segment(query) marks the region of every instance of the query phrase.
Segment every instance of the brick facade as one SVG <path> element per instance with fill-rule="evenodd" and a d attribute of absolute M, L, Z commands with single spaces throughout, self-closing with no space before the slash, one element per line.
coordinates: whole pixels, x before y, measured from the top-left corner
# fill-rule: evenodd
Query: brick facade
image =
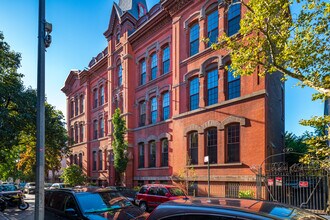
<path fill-rule="evenodd" d="M 144 1 L 132 1 L 139 6 L 139 11 L 121 10 L 120 6 L 114 3 L 108 28 L 104 34 L 108 42 L 108 47 L 90 62 L 89 68 L 81 71 L 72 70 L 69 75 L 62 90 L 67 96 L 67 107 L 68 129 L 70 136 L 75 137 L 70 131 L 78 124 L 82 124 L 85 132 L 83 141 L 74 142 L 72 149 L 73 155 L 83 154 L 83 169 L 91 179 L 112 185 L 116 184 L 116 173 L 113 168 L 111 116 L 117 107 L 121 108 L 128 129 L 127 140 L 129 144 L 129 162 L 125 176 L 125 182 L 128 187 L 151 182 L 161 183 L 174 181 L 187 167 L 194 167 L 196 188 L 202 196 L 207 179 L 207 166 L 204 162 L 204 158 L 210 151 L 212 195 L 220 195 L 220 189 L 234 183 L 250 184 L 256 180 L 249 167 L 262 163 L 268 155 L 281 151 L 284 139 L 284 89 L 277 73 L 263 78 L 255 74 L 238 78 L 230 77 L 231 73 L 224 68 L 230 64 L 230 58 L 225 50 L 214 51 L 200 39 L 208 36 L 212 21 L 219 34 L 228 30 L 230 16 L 226 14 L 228 6 L 217 1 L 203 1 L 183 0 L 179 1 L 163 0 L 148 11 Z M 79 96 L 84 95 L 84 109 L 82 113 L 71 115 L 71 108 Z M 99 89 L 105 87 L 104 102 L 100 105 L 101 94 Z M 98 136 L 94 138 L 94 121 L 98 122 Z M 103 138 L 100 133 L 100 120 L 104 120 Z M 211 20 L 211 13 L 217 14 L 217 20 Z M 97 91 L 98 103 L 95 108 L 95 91 Z M 93 157 L 96 157 L 96 168 L 93 169 Z M 190 48 L 194 48 L 195 54 L 191 55 Z M 245 11 L 239 9 L 239 16 Z M 197 37 L 198 41 L 192 42 Z M 100 162 L 99 155 L 103 158 Z"/>

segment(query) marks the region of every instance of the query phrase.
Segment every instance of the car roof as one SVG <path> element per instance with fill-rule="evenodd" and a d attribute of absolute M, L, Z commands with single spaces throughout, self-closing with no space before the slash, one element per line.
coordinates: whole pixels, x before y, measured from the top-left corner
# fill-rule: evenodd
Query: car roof
<path fill-rule="evenodd" d="M 146 184 L 141 187 L 158 187 L 173 188 L 174 187 L 178 188 L 180 187 L 172 185 L 160 184 Z"/>
<path fill-rule="evenodd" d="M 274 219 L 289 219 L 294 216 L 315 217 L 319 217 L 319 219 L 325 219 L 318 216 L 313 213 L 294 207 L 279 203 L 258 200 L 248 199 L 240 199 L 218 198 L 191 198 L 187 199 L 179 199 L 160 204 L 155 212 L 160 214 L 162 213 L 167 215 L 169 208 L 172 214 L 195 213 L 220 213 L 225 213 L 229 211 L 233 212 L 259 215 L 261 216 L 268 217 Z"/>

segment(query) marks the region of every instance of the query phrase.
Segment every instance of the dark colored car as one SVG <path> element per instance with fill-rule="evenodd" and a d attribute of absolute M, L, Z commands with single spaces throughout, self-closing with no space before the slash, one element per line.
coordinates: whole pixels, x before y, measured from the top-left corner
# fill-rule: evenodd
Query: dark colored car
<path fill-rule="evenodd" d="M 93 189 L 92 191 L 80 189 L 79 191 L 76 191 L 68 189 L 55 189 L 45 191 L 45 219 L 50 220 L 89 220 L 116 219 L 120 220 L 133 219 L 145 219 L 148 217 L 148 213 L 143 212 L 143 211 L 129 202 L 126 198 L 121 196 L 118 191 L 112 190 L 97 190 Z"/>
<path fill-rule="evenodd" d="M 309 219 L 320 220 L 324 218 L 307 211 L 297 208 L 278 203 L 264 201 L 244 199 L 206 198 L 191 198 L 188 200 L 181 199 L 167 202 L 160 205 L 150 214 L 148 220 L 221 220 L 236 219 L 240 220 L 245 219 L 261 219 L 265 220 L 272 219 Z"/>
<path fill-rule="evenodd" d="M 139 192 L 137 193 L 135 203 L 136 204 L 143 210 L 147 211 L 156 207 L 160 204 L 168 201 L 183 198 L 183 199 L 187 199 L 187 197 L 184 192 L 183 190 L 178 187 L 172 185 L 152 184 L 149 184 L 142 186 Z"/>

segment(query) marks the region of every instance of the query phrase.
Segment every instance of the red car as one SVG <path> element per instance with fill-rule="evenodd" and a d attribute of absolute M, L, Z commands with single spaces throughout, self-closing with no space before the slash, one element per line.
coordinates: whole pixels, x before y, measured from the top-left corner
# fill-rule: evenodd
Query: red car
<path fill-rule="evenodd" d="M 170 185 L 156 184 L 149 184 L 141 187 L 140 191 L 137 193 L 135 203 L 144 211 L 155 208 L 160 204 L 167 201 L 174 200 L 182 198 L 187 198 L 183 190 L 178 187 Z"/>

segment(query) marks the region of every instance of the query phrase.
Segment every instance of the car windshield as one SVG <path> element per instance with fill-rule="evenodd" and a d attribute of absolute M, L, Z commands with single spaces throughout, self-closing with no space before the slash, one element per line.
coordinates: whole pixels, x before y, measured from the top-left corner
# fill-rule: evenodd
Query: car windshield
<path fill-rule="evenodd" d="M 37 184 L 33 183 L 30 183 L 29 186 L 35 186 Z"/>
<path fill-rule="evenodd" d="M 84 213 L 93 213 L 109 211 L 117 209 L 120 209 L 124 207 L 131 206 L 132 204 L 126 199 L 120 196 L 120 194 L 116 192 L 99 192 L 95 193 L 85 193 L 77 194 L 77 199 L 80 204 L 81 208 Z"/>
<path fill-rule="evenodd" d="M 175 187 L 172 187 L 168 188 L 168 189 L 171 194 L 171 195 L 176 196 L 185 196 L 184 191 L 179 188 Z"/>

